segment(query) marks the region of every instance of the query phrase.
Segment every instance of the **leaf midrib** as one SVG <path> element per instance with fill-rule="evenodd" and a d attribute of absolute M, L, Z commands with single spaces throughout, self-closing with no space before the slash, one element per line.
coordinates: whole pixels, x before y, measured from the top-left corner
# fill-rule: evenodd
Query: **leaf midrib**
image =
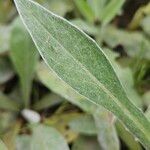
<path fill-rule="evenodd" d="M 75 62 L 80 65 L 80 66 L 92 79 L 95 83 L 95 85 L 96 85 L 101 89 L 112 99 L 114 103 L 118 105 L 121 109 L 125 111 L 126 114 L 128 114 L 128 117 L 131 118 L 133 119 L 137 121 L 135 122 L 139 121 L 133 116 L 133 118 L 132 117 L 132 115 L 128 109 L 125 109 L 127 108 L 123 105 L 122 104 L 118 99 L 118 98 L 115 97 L 101 82 L 89 71 L 88 71 L 84 65 L 82 65 L 82 63 L 77 59 L 68 51 L 67 50 L 57 39 L 52 36 L 51 35 L 48 30 L 46 26 L 45 28 L 45 26 L 37 17 L 36 19 L 36 15 L 35 17 L 33 13 L 32 12 L 33 17 L 42 25 L 47 32 L 49 36 L 46 41 L 45 43 L 49 43 L 47 42 L 51 39 L 49 37 L 53 38 L 63 50 L 67 52 L 70 57 L 72 57 Z M 139 127 L 143 130 L 142 131 L 144 130 L 143 125 L 142 127 L 139 123 Z M 86 99 L 88 98 L 85 95 Z M 89 101 L 92 101 L 89 99 L 88 97 Z M 70 84 L 68 85 L 71 86 L 73 88 Z M 78 94 L 82 95 L 81 93 Z M 83 33 L 82 30 L 81 32 Z M 97 104 L 99 105 L 98 102 Z M 54 62 L 54 59 L 53 60 Z"/>
<path fill-rule="evenodd" d="M 130 112 L 124 105 L 122 105 L 118 99 L 119 98 L 117 98 L 113 95 L 111 93 L 103 84 L 101 84 L 97 78 L 96 79 L 94 75 L 93 77 L 93 74 L 86 69 L 80 62 L 80 61 L 76 59 L 60 44 L 59 44 L 68 54 L 69 55 L 74 59 L 74 61 L 80 65 L 80 67 L 84 67 L 82 69 L 87 72 L 94 81 L 94 83 L 95 81 L 97 86 L 98 84 L 98 87 L 102 89 L 113 101 L 114 99 L 114 103 L 115 103 L 115 99 L 117 103 L 121 110 L 122 107 L 122 111 L 123 110 L 127 113 L 123 115 L 129 114 L 128 115 L 128 119 L 129 117 L 132 121 L 133 119 L 135 124 L 136 121 L 136 125 L 137 127 L 137 122 L 138 124 L 139 127 L 137 128 L 140 128 L 144 135 L 146 136 L 148 135 L 144 133 L 147 133 L 142 131 L 144 131 L 143 125 L 139 123 L 138 123 L 139 122 L 137 118 L 133 115 Z M 60 43 L 53 37 L 52 37 L 48 31 L 48 30 L 42 22 L 37 18 L 36 17 L 33 13 L 34 12 L 30 11 L 31 14 L 37 22 L 39 22 L 51 37 L 58 43 Z M 51 15 L 61 19 L 62 20 L 66 21 L 68 23 L 72 26 L 75 26 L 73 25 L 64 19 L 58 16 L 57 16 L 44 8 L 38 4 L 32 1 L 29 2 L 34 3 L 34 5 L 36 5 L 41 8 L 45 10 L 47 12 L 51 14 Z M 87 38 L 91 40 L 88 36 L 79 29 L 76 27 L 79 31 L 83 33 Z M 85 97 L 87 98 L 85 99 L 89 99 L 90 102 L 94 102 L 90 100 L 90 99 L 83 95 L 78 92 L 81 95 Z M 34 39 L 29 29 L 28 29 L 33 39 L 34 41 Z M 67 83 L 68 85 L 74 89 L 71 85 Z M 98 105 L 100 104 L 94 103 Z M 55 73 L 57 74 L 56 71 Z M 22 18 L 23 20 L 23 17 Z"/>

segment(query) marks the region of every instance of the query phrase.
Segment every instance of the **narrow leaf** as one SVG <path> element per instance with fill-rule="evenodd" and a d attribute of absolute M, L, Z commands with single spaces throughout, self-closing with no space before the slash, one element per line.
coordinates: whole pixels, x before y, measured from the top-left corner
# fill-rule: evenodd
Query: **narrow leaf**
<path fill-rule="evenodd" d="M 35 103 L 33 107 L 34 109 L 39 110 L 50 107 L 51 106 L 58 104 L 63 101 L 63 100 L 64 99 L 59 96 L 53 93 L 49 94 L 45 96 L 40 100 Z"/>
<path fill-rule="evenodd" d="M 20 81 L 21 87 L 24 103 L 25 106 L 28 106 L 31 89 L 31 86 L 36 63 L 38 59 L 38 57 L 37 52 L 33 43 L 29 35 L 26 31 L 24 27 L 24 26 L 19 19 L 18 19 L 14 21 L 12 29 L 11 42 L 11 58 L 14 66 L 20 78 Z"/>
<path fill-rule="evenodd" d="M 142 148 L 140 144 L 136 139 L 135 141 L 135 137 L 122 125 L 124 124 L 122 124 L 118 121 L 116 121 L 116 128 L 119 136 L 129 149 L 130 150 L 142 150 Z"/>
<path fill-rule="evenodd" d="M 85 18 L 87 21 L 92 22 L 94 21 L 94 14 L 89 4 L 84 0 L 74 0 L 74 2 L 81 13 Z"/>
<path fill-rule="evenodd" d="M 51 69 L 63 80 L 68 84 L 81 95 L 97 105 L 101 105 L 112 112 L 129 128 L 131 132 L 135 134 L 145 146 L 145 147 L 150 148 L 150 124 L 142 112 L 130 102 L 125 93 L 113 69 L 108 60 L 96 43 L 84 33 L 64 19 L 55 15 L 42 7 L 38 4 L 32 1 L 28 0 L 15 0 L 16 5 L 21 17 L 24 22 L 34 41 L 41 55 Z"/>
<path fill-rule="evenodd" d="M 106 6 L 102 12 L 101 17 L 101 21 L 104 22 L 102 23 L 106 25 L 107 24 L 118 14 L 121 9 L 122 6 L 124 2 L 124 0 L 111 0 Z"/>

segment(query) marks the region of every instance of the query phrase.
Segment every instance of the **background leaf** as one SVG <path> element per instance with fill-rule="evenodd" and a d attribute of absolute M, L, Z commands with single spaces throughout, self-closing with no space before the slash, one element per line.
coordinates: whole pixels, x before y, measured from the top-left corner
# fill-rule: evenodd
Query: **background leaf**
<path fill-rule="evenodd" d="M 19 111 L 19 106 L 20 108 L 19 104 L 17 104 L 14 100 L 10 99 L 8 98 L 10 97 L 8 97 L 2 93 L 0 91 L 0 109 L 3 109 L 11 111 Z"/>
<path fill-rule="evenodd" d="M 69 150 L 69 147 L 68 147 L 66 142 L 64 138 L 62 137 L 60 133 L 53 128 L 46 126 L 42 125 L 38 125 L 38 126 L 33 127 L 33 133 L 31 141 L 31 149 L 38 150 L 43 150 L 41 149 L 46 150 L 46 149 L 53 150 Z"/>
<path fill-rule="evenodd" d="M 97 126 L 98 140 L 103 150 L 107 150 L 111 149 L 118 150 L 120 149 L 120 145 L 116 130 L 114 124 L 114 117 L 111 113 L 111 112 L 106 111 L 105 109 L 101 107 L 102 108 L 100 108 L 96 111 L 94 115 L 95 122 L 96 128 Z"/>
<path fill-rule="evenodd" d="M 31 89 L 32 84 L 33 76 L 38 58 L 38 54 L 29 35 L 26 31 L 23 24 L 21 23 L 20 19 L 16 19 L 13 24 L 12 30 L 11 41 L 11 58 L 16 71 L 17 72 L 20 79 L 20 83 L 23 97 L 24 102 L 24 106 L 26 106 L 26 108 L 29 104 L 29 101 Z"/>

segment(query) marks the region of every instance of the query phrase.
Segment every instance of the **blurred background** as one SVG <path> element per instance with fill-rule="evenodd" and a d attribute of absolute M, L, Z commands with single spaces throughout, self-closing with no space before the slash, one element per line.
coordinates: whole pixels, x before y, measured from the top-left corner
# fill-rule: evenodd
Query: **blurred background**
<path fill-rule="evenodd" d="M 55 139 L 55 146 L 63 144 L 63 142 L 68 144 L 71 150 L 140 150 L 144 149 L 137 139 L 129 132 L 115 116 L 103 108 L 98 108 L 94 104 L 85 101 L 77 95 L 51 71 L 47 67 L 41 58 L 19 17 L 13 1 L 9 0 L 0 0 L 0 137 L 3 141 L 9 150 L 30 150 L 33 145 L 37 145 L 38 149 L 46 149 L 45 143 L 39 143 L 39 139 L 51 140 L 51 137 Z M 150 119 L 150 111 L 149 107 L 150 101 L 150 0 L 36 0 L 42 5 L 51 11 L 67 19 L 90 36 L 98 43 L 110 60 L 128 96 L 132 102 L 144 112 L 146 116 Z M 58 133 L 62 140 L 58 139 L 54 132 L 47 135 L 50 131 L 44 132 L 46 127 L 49 127 Z M 56 150 L 51 147 L 50 150 Z"/>

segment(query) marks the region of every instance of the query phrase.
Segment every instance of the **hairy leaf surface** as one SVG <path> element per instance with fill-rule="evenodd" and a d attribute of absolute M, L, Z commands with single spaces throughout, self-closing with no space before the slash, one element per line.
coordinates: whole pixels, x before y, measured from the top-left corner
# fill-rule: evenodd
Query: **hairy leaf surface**
<path fill-rule="evenodd" d="M 137 109 L 130 101 L 127 97 L 112 67 L 110 63 L 102 51 L 96 43 L 84 33 L 64 19 L 55 15 L 34 2 L 29 0 L 15 0 L 17 8 L 23 21 L 31 35 L 41 55 L 51 69 L 63 80 L 68 84 L 81 95 L 97 105 L 101 105 L 115 114 L 130 130 L 133 133 L 138 137 L 145 146 L 150 148 L 150 124 L 142 112 Z"/>

